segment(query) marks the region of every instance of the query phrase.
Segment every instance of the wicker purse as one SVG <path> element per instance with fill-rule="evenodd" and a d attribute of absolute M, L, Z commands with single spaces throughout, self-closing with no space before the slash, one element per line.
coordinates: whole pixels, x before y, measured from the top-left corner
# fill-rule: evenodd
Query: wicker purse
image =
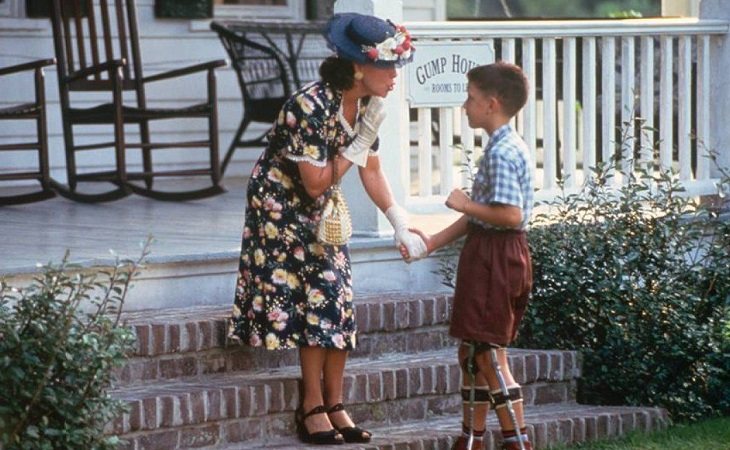
<path fill-rule="evenodd" d="M 327 245 L 339 246 L 347 244 L 352 234 L 352 225 L 350 213 L 343 193 L 342 192 L 339 179 L 337 179 L 337 156 L 333 161 L 334 165 L 333 170 L 333 184 L 330 189 L 330 196 L 325 203 L 321 215 L 321 219 L 317 228 L 317 238 L 320 243 Z"/>

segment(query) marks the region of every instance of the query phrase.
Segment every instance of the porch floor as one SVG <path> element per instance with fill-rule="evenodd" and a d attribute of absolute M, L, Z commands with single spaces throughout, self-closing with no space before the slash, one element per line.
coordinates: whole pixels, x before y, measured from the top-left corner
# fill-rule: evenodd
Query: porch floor
<path fill-rule="evenodd" d="M 154 239 L 148 263 L 160 263 L 197 260 L 237 255 L 239 251 L 245 204 L 246 177 L 226 177 L 224 184 L 228 192 L 212 198 L 183 202 L 164 202 L 133 195 L 117 201 L 98 204 L 87 204 L 75 202 L 59 197 L 37 203 L 0 208 L 0 276 L 34 272 L 38 263 L 59 262 L 66 251 L 70 249 L 70 260 L 85 266 L 107 264 L 115 259 L 109 249 L 124 257 L 134 258 L 140 254 L 140 245 L 150 234 Z M 436 231 L 451 222 L 455 216 L 449 213 L 412 216 L 413 224 L 427 231 Z M 374 238 L 354 238 L 352 245 L 363 245 Z"/>

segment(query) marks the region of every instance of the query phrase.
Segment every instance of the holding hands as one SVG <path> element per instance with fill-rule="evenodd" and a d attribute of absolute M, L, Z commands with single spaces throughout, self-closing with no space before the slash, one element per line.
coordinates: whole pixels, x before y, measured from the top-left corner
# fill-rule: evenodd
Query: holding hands
<path fill-rule="evenodd" d="M 401 255 L 407 262 L 427 256 L 431 252 L 448 244 L 466 233 L 468 220 L 466 216 L 466 210 L 471 202 L 469 195 L 460 189 L 454 189 L 449 195 L 446 201 L 446 206 L 464 215 L 451 225 L 443 230 L 433 235 L 429 235 L 418 229 L 409 229 L 411 234 L 417 236 L 424 246 L 423 253 L 420 253 L 415 257 L 412 249 L 405 245 L 400 245 L 399 248 Z"/>
<path fill-rule="evenodd" d="M 378 130 L 386 116 L 384 109 L 384 102 L 383 97 L 371 96 L 365 112 L 360 119 L 358 132 L 352 143 L 342 152 L 342 156 L 359 166 L 364 167 L 367 165 L 367 159 L 369 155 L 369 151 L 378 136 Z"/>
<path fill-rule="evenodd" d="M 409 248 L 402 244 L 398 247 L 401 255 L 403 259 L 407 262 L 411 262 L 415 260 L 420 259 L 427 256 L 431 253 L 432 249 L 432 243 L 431 236 L 426 234 L 422 230 L 414 228 L 410 228 L 409 230 L 412 235 L 417 236 L 419 240 L 423 243 L 425 249 L 424 253 L 416 258 L 412 257 L 412 254 L 409 250 Z"/>
<path fill-rule="evenodd" d="M 408 229 L 408 216 L 406 211 L 401 207 L 397 205 L 393 205 L 385 212 L 386 216 L 393 227 L 395 232 L 396 246 L 400 249 L 402 257 L 409 263 L 427 256 L 427 248 L 426 244 L 420 235 Z M 406 253 L 404 256 L 404 248 Z"/>

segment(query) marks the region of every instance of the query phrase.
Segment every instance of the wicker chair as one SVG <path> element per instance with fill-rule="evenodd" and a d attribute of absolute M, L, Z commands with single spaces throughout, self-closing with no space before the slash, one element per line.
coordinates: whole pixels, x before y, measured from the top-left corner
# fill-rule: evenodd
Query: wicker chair
<path fill-rule="evenodd" d="M 285 22 L 276 23 L 236 21 L 221 22 L 213 21 L 210 28 L 217 33 L 230 58 L 232 66 L 237 74 L 243 101 L 243 116 L 238 129 L 225 155 L 221 168 L 224 173 L 237 147 L 260 147 L 265 145 L 266 132 L 245 140 L 243 136 L 252 122 L 271 124 L 275 121 L 282 106 L 292 93 L 303 85 L 319 78 L 319 66 L 329 52 L 320 33 L 322 26 L 320 22 L 291 23 Z M 314 45 L 314 52 L 302 53 L 304 41 Z"/>

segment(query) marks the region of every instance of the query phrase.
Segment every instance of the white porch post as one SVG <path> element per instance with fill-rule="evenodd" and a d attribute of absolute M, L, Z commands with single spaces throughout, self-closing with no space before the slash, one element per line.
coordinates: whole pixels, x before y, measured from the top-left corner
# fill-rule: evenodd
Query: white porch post
<path fill-rule="evenodd" d="M 403 71 L 399 70 L 399 76 L 395 89 L 386 97 L 385 106 L 387 117 L 379 131 L 380 144 L 379 151 L 381 166 L 391 186 L 396 202 L 403 206 L 407 191 L 407 178 L 409 148 L 407 110 L 406 108 Z M 392 229 L 384 216 L 370 200 L 362 187 L 357 171 L 354 167 L 343 180 L 344 191 L 352 214 L 354 232 L 355 236 L 380 236 L 392 234 Z M 402 22 L 403 12 L 403 5 L 401 0 L 336 0 L 334 13 L 353 12 L 372 15 L 391 20 L 396 23 Z"/>
<path fill-rule="evenodd" d="M 720 165 L 724 167 L 730 167 L 730 129 L 727 125 L 727 117 L 730 117 L 730 79 L 727 75 L 727 71 L 730 66 L 730 42 L 729 35 L 710 38 L 710 78 L 709 82 L 711 98 L 709 116 L 710 122 L 710 141 L 707 148 L 717 150 Z M 730 20 L 730 11 L 727 0 L 702 0 L 700 4 L 700 19 Z M 718 176 L 715 170 L 711 168 L 713 177 Z"/>
<path fill-rule="evenodd" d="M 699 5 L 702 0 L 662 0 L 661 5 L 662 15 L 665 16 L 694 17 L 698 16 L 699 10 Z"/>

